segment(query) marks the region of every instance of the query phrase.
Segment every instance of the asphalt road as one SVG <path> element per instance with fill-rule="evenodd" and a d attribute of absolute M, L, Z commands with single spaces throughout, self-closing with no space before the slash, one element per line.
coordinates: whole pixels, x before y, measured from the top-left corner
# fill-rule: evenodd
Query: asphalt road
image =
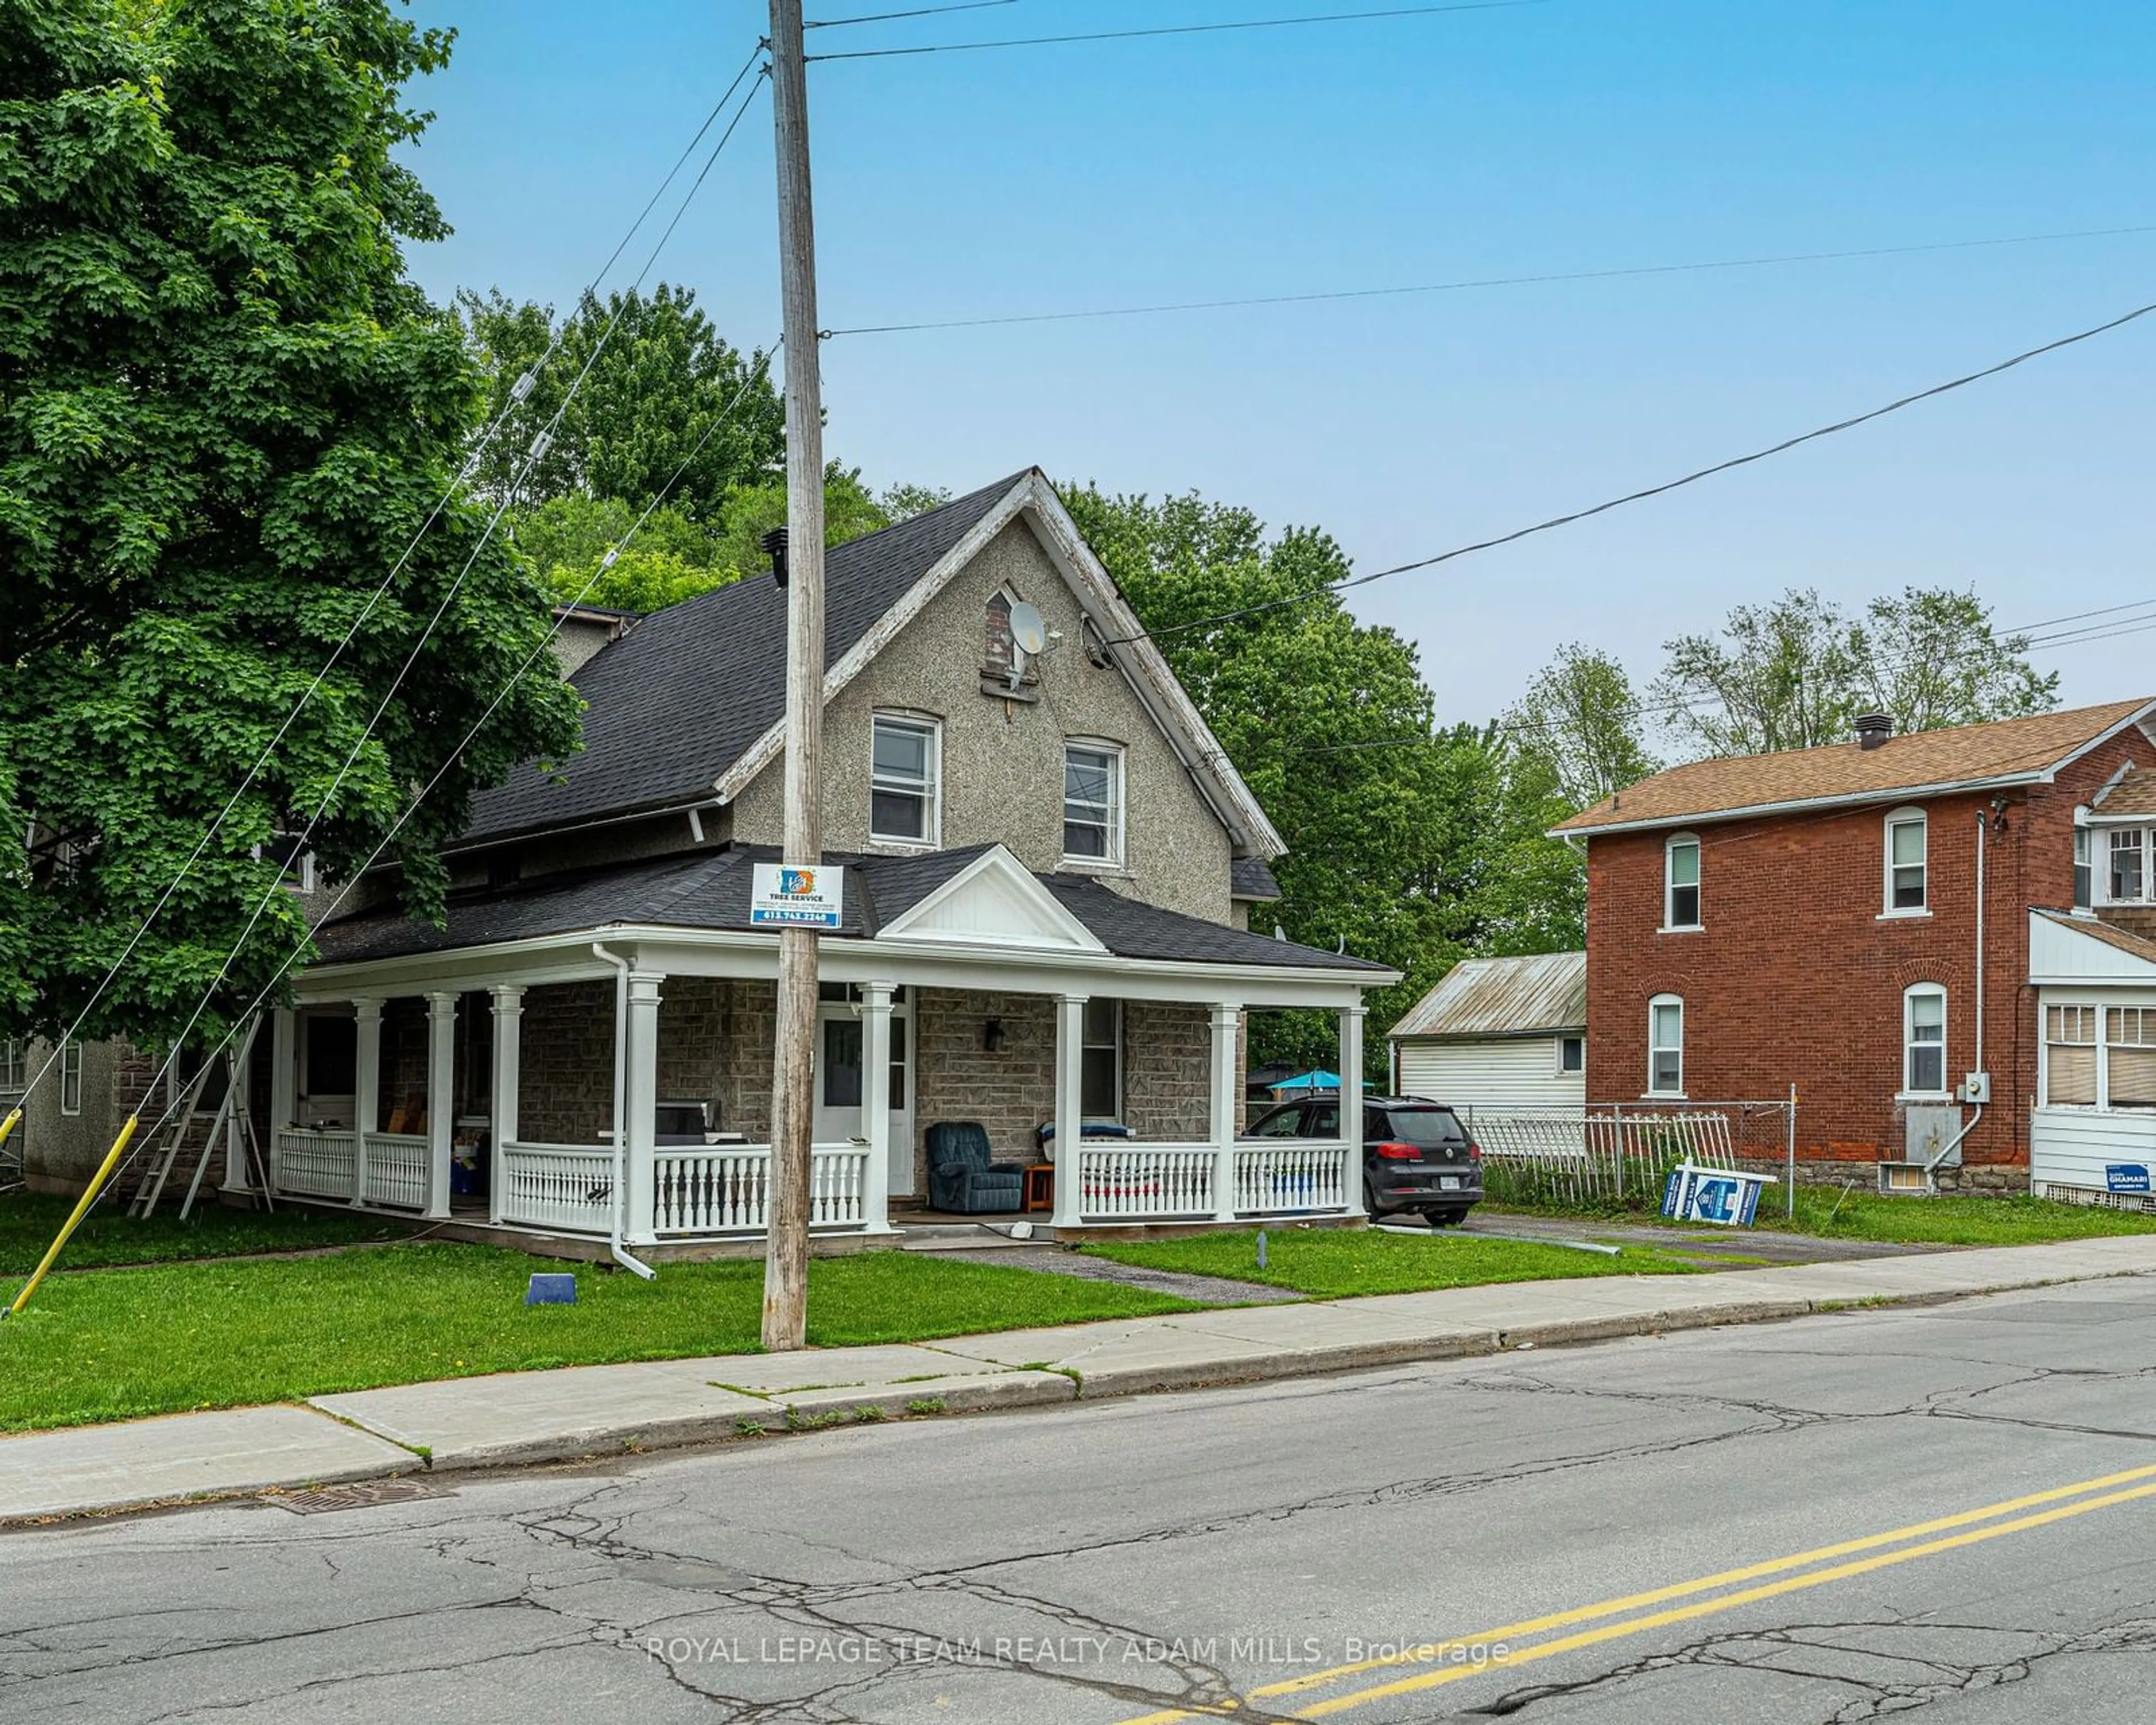
<path fill-rule="evenodd" d="M 1873 1312 L 1309 1382 L 775 1438 L 700 1453 L 452 1481 L 445 1496 L 309 1516 L 256 1502 L 0 1536 L 0 1719 L 158 1722 L 935 1721 L 1153 1722 L 1235 1699 L 1236 1718 L 1650 1722 L 1845 1722 L 1915 1710 L 1928 1722 L 2146 1725 L 2156 1699 L 2156 1283 L 2120 1280 L 1902 1312 Z"/>

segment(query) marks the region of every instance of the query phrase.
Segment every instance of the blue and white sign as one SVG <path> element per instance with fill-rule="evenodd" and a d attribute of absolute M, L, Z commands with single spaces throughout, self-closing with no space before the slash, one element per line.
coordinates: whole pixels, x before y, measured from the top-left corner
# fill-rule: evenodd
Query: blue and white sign
<path fill-rule="evenodd" d="M 1682 1163 L 1669 1172 L 1661 1213 L 1670 1219 L 1748 1228 L 1753 1224 L 1759 1194 L 1764 1185 L 1779 1183 L 1770 1177 Z"/>
<path fill-rule="evenodd" d="M 2147 1165 L 2138 1164 L 2107 1165 L 2107 1190 L 2115 1194 L 2150 1194 L 2152 1191 L 2150 1170 Z"/>
<path fill-rule="evenodd" d="M 804 927 L 835 930 L 841 927 L 844 895 L 843 867 L 760 863 L 754 865 L 750 922 L 752 927 Z"/>

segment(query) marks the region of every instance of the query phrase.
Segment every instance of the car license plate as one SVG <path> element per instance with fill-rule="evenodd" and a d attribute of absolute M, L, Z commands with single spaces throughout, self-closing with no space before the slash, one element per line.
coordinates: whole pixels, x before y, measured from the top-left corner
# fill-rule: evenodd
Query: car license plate
<path fill-rule="evenodd" d="M 1459 1189 L 1460 1182 L 1457 1176 L 1440 1176 L 1439 1183 L 1441 1190 L 1451 1191 Z"/>

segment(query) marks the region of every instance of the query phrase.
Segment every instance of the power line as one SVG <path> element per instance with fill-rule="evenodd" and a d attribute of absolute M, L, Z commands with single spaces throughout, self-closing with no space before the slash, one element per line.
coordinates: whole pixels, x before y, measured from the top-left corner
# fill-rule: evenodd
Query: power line
<path fill-rule="evenodd" d="M 1861 426 L 1905 408 L 1991 377 L 2035 360 L 2121 328 L 2156 311 L 2154 301 L 2102 323 L 2024 351 L 2000 362 L 1895 399 L 1880 407 L 1801 434 L 1750 453 L 1727 459 L 1678 477 L 1513 531 L 1368 573 L 1351 576 L 1286 597 L 1104 642 L 1105 648 L 1179 634 L 1304 603 L 1507 545 L 1661 495 Z"/>
<path fill-rule="evenodd" d="M 1853 260 L 2156 233 L 2156 223 L 1890 246 L 1786 254 L 1575 271 L 1467 279 L 1428 284 L 1163 302 L 1119 306 L 844 327 L 826 331 L 828 337 L 908 333 L 1127 318 L 1178 313 L 1361 300 L 1529 285 L 1552 285 L 1680 274 L 1745 270 L 1799 264 Z"/>
<path fill-rule="evenodd" d="M 17 1101 L 18 1106 L 38 1088 L 231 818 L 287 736 L 317 696 L 465 481 L 475 472 L 484 455 L 560 348 L 562 334 L 556 332 L 540 357 L 519 377 L 509 399 L 487 424 L 459 469 L 278 727 L 257 755 L 244 778 L 97 983 L 87 1000 L 50 1050 Z M 753 67 L 762 49 L 758 44 L 591 281 L 594 290 L 604 280 Z"/>
<path fill-rule="evenodd" d="M 804 20 L 803 30 L 906 19 L 991 8 L 1018 3 L 1018 0 L 962 0 L 962 3 L 944 4 L 906 10 L 824 20 Z"/>
<path fill-rule="evenodd" d="M 809 61 L 870 59 L 1041 45 L 1054 45 L 1188 35 L 1522 8 L 1550 3 L 1550 0 L 1455 0 L 1455 3 L 1421 5 L 1362 11 L 1176 26 L 1148 27 L 1112 31 L 877 49 L 806 56 Z"/>

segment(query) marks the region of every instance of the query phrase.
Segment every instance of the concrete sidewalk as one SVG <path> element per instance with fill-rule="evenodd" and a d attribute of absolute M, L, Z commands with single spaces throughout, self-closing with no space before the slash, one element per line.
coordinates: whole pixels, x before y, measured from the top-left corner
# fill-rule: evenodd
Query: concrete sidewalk
<path fill-rule="evenodd" d="M 192 1497 L 619 1452 L 865 1419 L 980 1411 L 1216 1384 L 1245 1382 L 1805 1315 L 1856 1305 L 1902 1305 L 2115 1276 L 2156 1274 L 2156 1235 L 1682 1276 L 1620 1276 L 1542 1281 L 1198 1312 L 945 1339 L 931 1343 L 694 1358 L 454 1379 L 318 1398 L 310 1404 L 206 1413 L 0 1438 L 0 1522 L 76 1514 Z"/>

